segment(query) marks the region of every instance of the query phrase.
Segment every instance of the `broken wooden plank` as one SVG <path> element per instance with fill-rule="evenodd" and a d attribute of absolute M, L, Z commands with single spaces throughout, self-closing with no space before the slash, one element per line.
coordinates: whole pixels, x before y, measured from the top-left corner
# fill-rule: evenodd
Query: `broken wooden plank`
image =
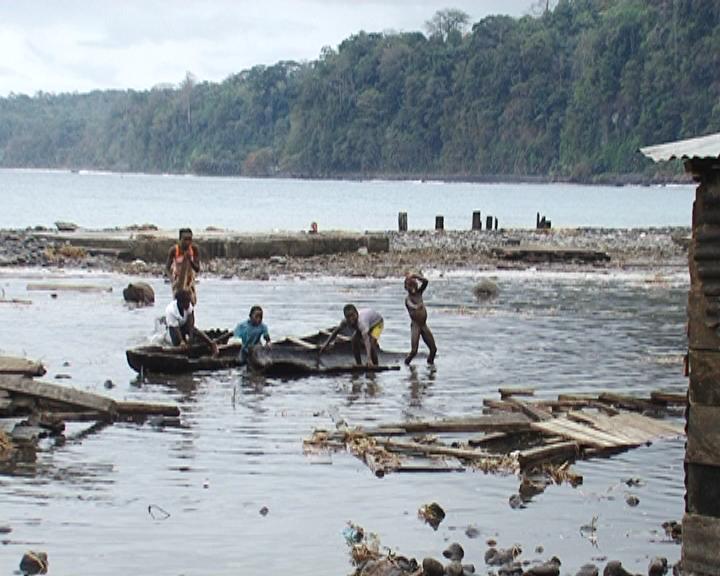
<path fill-rule="evenodd" d="M 0 374 L 16 374 L 30 376 L 40 376 L 45 375 L 46 371 L 42 363 L 24 358 L 5 356 L 0 356 Z"/>
<path fill-rule="evenodd" d="M 681 394 L 671 393 L 659 391 L 652 391 L 650 397 L 652 402 L 668 405 L 686 406 L 688 401 L 687 398 L 687 393 Z"/>
<path fill-rule="evenodd" d="M 553 418 L 553 415 L 548 411 L 531 403 L 512 398 L 508 398 L 505 402 L 516 407 L 533 421 L 545 421 Z"/>
<path fill-rule="evenodd" d="M 603 403 L 609 404 L 620 407 L 624 409 L 633 410 L 641 412 L 646 411 L 658 411 L 658 405 L 653 403 L 648 399 L 638 398 L 626 395 L 623 395 L 610 392 L 604 392 L 598 396 L 598 400 Z"/>
<path fill-rule="evenodd" d="M 95 394 L 60 385 L 43 382 L 15 375 L 0 375 L 0 388 L 15 394 L 59 402 L 68 405 L 110 414 L 114 414 L 116 410 L 116 404 L 114 400 Z"/>
<path fill-rule="evenodd" d="M 379 440 L 378 444 L 382 446 L 387 450 L 392 452 L 417 453 L 430 456 L 449 456 L 458 458 L 462 460 L 498 460 L 504 458 L 506 455 L 500 455 L 490 454 L 486 452 L 458 448 L 454 448 L 443 445 L 431 444 L 422 444 L 414 442 L 400 442 L 393 440 Z"/>
<path fill-rule="evenodd" d="M 513 396 L 534 396 L 535 392 L 534 388 L 499 388 L 498 391 L 502 400 Z"/>
<path fill-rule="evenodd" d="M 579 456 L 580 448 L 577 442 L 572 440 L 555 443 L 548 446 L 544 446 L 523 450 L 518 452 L 518 461 L 522 469 L 527 468 L 540 462 L 567 461 L 575 460 Z"/>
<path fill-rule="evenodd" d="M 38 412 L 36 415 L 38 422 L 49 422 L 53 420 L 57 420 L 69 422 L 77 422 L 104 421 L 109 420 L 109 415 L 110 414 L 91 410 L 86 410 L 82 411 L 70 411 L 58 412 L 54 411 L 50 412 Z"/>
<path fill-rule="evenodd" d="M 501 413 L 464 418 L 452 418 L 429 421 L 410 421 L 387 425 L 388 428 L 404 428 L 408 433 L 427 432 L 443 433 L 460 432 L 487 432 L 496 431 L 519 432 L 530 430 L 530 419 L 525 415 L 518 413 Z"/>
<path fill-rule="evenodd" d="M 552 420 L 532 423 L 531 426 L 533 429 L 574 440 L 582 446 L 589 446 L 597 448 L 610 448 L 629 445 L 626 440 L 591 428 L 578 423 L 573 422 L 563 416 Z"/>

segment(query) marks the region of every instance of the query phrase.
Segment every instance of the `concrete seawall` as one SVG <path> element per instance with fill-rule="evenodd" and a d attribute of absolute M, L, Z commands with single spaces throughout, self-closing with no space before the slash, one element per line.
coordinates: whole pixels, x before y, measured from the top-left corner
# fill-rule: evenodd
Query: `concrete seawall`
<path fill-rule="evenodd" d="M 194 242 L 199 248 L 203 259 L 216 258 L 245 259 L 264 258 L 275 256 L 308 257 L 328 254 L 356 252 L 363 247 L 370 253 L 389 252 L 389 238 L 383 233 L 324 232 L 315 234 L 301 233 L 244 234 L 230 231 L 201 231 L 194 234 Z M 114 255 L 123 260 L 142 260 L 148 262 L 162 262 L 166 260 L 169 248 L 177 241 L 177 231 L 146 231 L 123 230 L 99 231 L 77 230 L 72 232 L 37 231 L 35 235 L 55 242 L 66 243 L 92 254 L 103 254 Z"/>

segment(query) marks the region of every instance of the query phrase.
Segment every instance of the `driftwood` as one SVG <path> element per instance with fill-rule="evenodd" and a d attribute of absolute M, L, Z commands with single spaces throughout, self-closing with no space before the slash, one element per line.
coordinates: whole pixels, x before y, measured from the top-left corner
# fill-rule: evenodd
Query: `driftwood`
<path fill-rule="evenodd" d="M 29 376 L 43 376 L 46 372 L 44 366 L 39 362 L 21 358 L 4 356 L 0 356 L 0 375 L 5 374 L 13 374 Z"/>
<path fill-rule="evenodd" d="M 30 283 L 25 287 L 29 291 L 48 291 L 52 292 L 63 291 L 68 291 L 88 293 L 95 292 L 112 292 L 112 286 L 106 286 L 89 285 L 79 284 L 42 283 L 41 283 Z"/>
<path fill-rule="evenodd" d="M 569 469 L 569 464 L 580 458 L 603 456 L 622 451 L 659 439 L 676 437 L 683 434 L 682 426 L 647 416 L 637 412 L 672 413 L 668 405 L 678 405 L 685 396 L 661 392 L 655 393 L 648 399 L 607 392 L 599 395 L 561 395 L 555 400 L 522 400 L 507 394 L 503 400 L 485 399 L 483 411 L 492 411 L 479 416 L 390 423 L 367 428 L 346 428 L 333 432 L 318 431 L 305 443 L 306 449 L 346 449 L 365 462 L 375 475 L 382 476 L 389 472 L 415 471 L 434 472 L 461 469 L 459 465 L 446 462 L 447 458 L 460 460 L 487 471 L 534 472 L 555 482 L 569 482 L 575 487 L 583 478 Z M 461 434 L 483 432 L 481 437 L 453 441 L 452 446 L 434 436 Z M 432 434 L 427 443 L 416 440 L 418 434 Z"/>

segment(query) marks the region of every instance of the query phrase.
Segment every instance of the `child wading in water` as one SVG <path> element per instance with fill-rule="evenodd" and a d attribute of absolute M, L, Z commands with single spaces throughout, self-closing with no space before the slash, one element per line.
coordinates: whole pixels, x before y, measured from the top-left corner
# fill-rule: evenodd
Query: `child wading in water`
<path fill-rule="evenodd" d="M 428 280 L 421 276 L 416 274 L 408 274 L 405 279 L 404 286 L 408 294 L 405 300 L 405 304 L 411 319 L 411 350 L 405 359 L 405 363 L 409 365 L 418 352 L 419 340 L 421 336 L 430 351 L 427 360 L 427 364 L 433 364 L 437 349 L 433 335 L 427 324 L 427 311 L 423 301 L 423 294 L 428 284 Z"/>
<path fill-rule="evenodd" d="M 233 336 L 242 340 L 242 347 L 240 355 L 241 364 L 246 363 L 251 349 L 260 344 L 262 338 L 268 346 L 271 340 L 267 326 L 262 322 L 263 318 L 263 309 L 256 305 L 251 307 L 248 320 L 236 325 Z"/>

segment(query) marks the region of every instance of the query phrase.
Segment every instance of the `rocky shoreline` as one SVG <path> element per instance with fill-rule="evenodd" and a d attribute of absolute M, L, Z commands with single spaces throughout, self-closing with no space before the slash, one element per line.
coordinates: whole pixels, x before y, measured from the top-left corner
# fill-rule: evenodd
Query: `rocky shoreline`
<path fill-rule="evenodd" d="M 560 270 L 662 269 L 686 267 L 690 229 L 685 227 L 664 227 L 660 228 L 628 229 L 580 228 L 545 230 L 523 229 L 488 231 L 428 231 L 386 232 L 390 247 L 387 252 L 369 253 L 363 249 L 350 253 L 341 253 L 302 258 L 278 256 L 262 259 L 212 259 L 203 261 L 203 273 L 219 277 L 264 280 L 280 276 L 304 278 L 319 275 L 381 278 L 402 276 L 409 270 L 434 270 L 442 273 L 457 271 L 489 271 L 500 269 L 546 268 Z M 106 253 L 91 253 L 63 242 L 35 234 L 34 229 L 22 230 L 0 230 L 0 267 L 73 268 L 108 271 L 145 276 L 156 276 L 164 273 L 162 264 L 139 261 L 128 262 Z M 533 254 L 514 257 L 512 251 L 522 248 L 534 250 Z M 603 258 L 584 258 L 582 251 L 603 255 Z M 561 262 L 551 257 L 558 252 L 564 253 Z M 202 239 L 197 242 L 202 250 Z"/>

